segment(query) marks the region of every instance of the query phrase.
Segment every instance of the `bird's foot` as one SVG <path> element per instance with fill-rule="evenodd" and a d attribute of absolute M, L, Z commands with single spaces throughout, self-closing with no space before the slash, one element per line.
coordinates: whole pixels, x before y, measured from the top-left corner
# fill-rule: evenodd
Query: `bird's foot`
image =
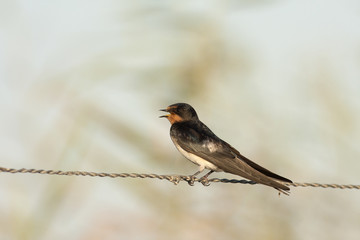
<path fill-rule="evenodd" d="M 205 186 L 209 186 L 210 184 L 209 180 L 208 180 L 207 176 L 203 176 L 205 177 L 201 177 L 199 181 L 200 182 Z"/>
<path fill-rule="evenodd" d="M 173 185 L 178 185 L 180 181 L 181 180 L 179 176 L 173 176 L 168 180 L 173 183 L 175 184 Z"/>
<path fill-rule="evenodd" d="M 187 181 L 190 186 L 194 186 L 195 180 L 196 182 L 196 177 L 194 175 L 190 175 L 192 176 L 189 176 L 189 180 Z"/>

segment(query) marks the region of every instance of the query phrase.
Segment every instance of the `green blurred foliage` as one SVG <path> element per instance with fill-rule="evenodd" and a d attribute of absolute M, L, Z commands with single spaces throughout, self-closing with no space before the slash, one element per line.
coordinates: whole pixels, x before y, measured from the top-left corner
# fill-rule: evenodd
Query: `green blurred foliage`
<path fill-rule="evenodd" d="M 177 2 L 155 1 L 66 1 L 51 3 L 40 1 L 6 1 L 1 3 L 0 56 L 1 135 L 0 166 L 6 167 L 105 172 L 127 172 L 169 174 L 193 174 L 197 168 L 176 151 L 169 137 L 169 123 L 159 118 L 158 110 L 176 102 L 186 102 L 194 106 L 202 120 L 219 136 L 258 163 L 297 182 L 346 183 L 358 184 L 360 124 L 359 42 L 360 38 L 358 4 L 353 1 L 286 2 L 282 1 L 187 1 Z M 0 173 L 0 239 L 288 239 L 358 239 L 360 218 L 359 195 L 358 191 L 294 188 L 290 197 L 279 196 L 269 187 L 222 184 L 189 187 L 184 183 L 174 186 L 167 182 L 152 180 L 22 175 L 13 175 Z M 235 177 L 218 172 L 217 177 Z"/>

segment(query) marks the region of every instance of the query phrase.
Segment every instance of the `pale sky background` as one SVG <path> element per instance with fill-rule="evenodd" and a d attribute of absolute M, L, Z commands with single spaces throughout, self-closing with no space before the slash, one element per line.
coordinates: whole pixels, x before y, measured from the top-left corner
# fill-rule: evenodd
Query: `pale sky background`
<path fill-rule="evenodd" d="M 76 1 L 0 1 L 0 167 L 109 172 L 127 172 L 190 175 L 197 171 L 197 167 L 183 158 L 176 150 L 169 137 L 169 122 L 158 118 L 160 109 L 177 102 L 187 102 L 195 108 L 201 120 L 219 136 L 257 163 L 296 182 L 359 184 L 360 130 L 360 1 L 298 1 Z M 183 182 L 176 186 L 168 182 L 155 180 L 93 178 L 0 173 L 0 239 L 240 239 L 357 239 L 360 235 L 360 192 L 356 190 L 292 188 L 290 197 L 278 196 L 276 191 L 268 187 L 213 183 L 208 188 L 198 184 L 192 188 Z M 214 177 L 235 178 L 235 176 L 217 172 Z"/>

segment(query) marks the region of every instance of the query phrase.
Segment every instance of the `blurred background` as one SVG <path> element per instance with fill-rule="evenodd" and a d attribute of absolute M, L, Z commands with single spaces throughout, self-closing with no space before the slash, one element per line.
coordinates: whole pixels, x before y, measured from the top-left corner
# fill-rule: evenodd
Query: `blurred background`
<path fill-rule="evenodd" d="M 125 172 L 190 175 L 197 171 L 197 167 L 182 157 L 173 146 L 169 136 L 170 123 L 158 118 L 160 109 L 177 102 L 189 102 L 197 111 L 199 116 L 214 132 L 252 160 L 293 181 L 347 184 L 359 184 L 360 132 L 360 2 L 347 0 L 283 1 L 278 0 L 236 1 L 113 1 L 43 1 L 2 1 L 0 5 L 0 167 L 109 172 Z M 270 187 L 214 183 L 207 187 L 197 184 L 192 188 L 183 182 L 176 186 L 166 181 L 147 179 L 117 179 L 0 173 L 0 239 L 240 239 L 360 239 L 360 191 L 304 188 L 292 188 L 290 197 L 280 196 Z M 230 174 L 216 173 L 213 177 L 235 178 Z"/>

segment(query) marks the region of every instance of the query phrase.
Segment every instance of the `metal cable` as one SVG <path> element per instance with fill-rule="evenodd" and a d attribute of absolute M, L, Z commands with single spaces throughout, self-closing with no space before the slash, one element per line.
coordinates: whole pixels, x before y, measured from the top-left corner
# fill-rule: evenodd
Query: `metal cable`
<path fill-rule="evenodd" d="M 75 176 L 105 177 L 116 178 L 150 178 L 163 180 L 167 180 L 177 185 L 181 181 L 186 181 L 191 185 L 195 182 L 199 182 L 206 186 L 208 186 L 210 182 L 232 183 L 253 184 L 257 184 L 256 182 L 247 180 L 227 179 L 211 178 L 213 179 L 192 178 L 191 176 L 177 175 L 166 175 L 150 174 L 128 173 L 99 173 L 83 171 L 56 171 L 52 170 L 32 169 L 24 169 L 26 168 L 17 169 L 0 167 L 0 172 L 15 173 L 45 174 L 50 175 Z M 283 183 L 284 185 L 296 187 L 319 187 L 323 188 L 344 189 L 360 189 L 360 185 L 340 184 L 331 184 L 309 183 L 298 183 Z"/>

